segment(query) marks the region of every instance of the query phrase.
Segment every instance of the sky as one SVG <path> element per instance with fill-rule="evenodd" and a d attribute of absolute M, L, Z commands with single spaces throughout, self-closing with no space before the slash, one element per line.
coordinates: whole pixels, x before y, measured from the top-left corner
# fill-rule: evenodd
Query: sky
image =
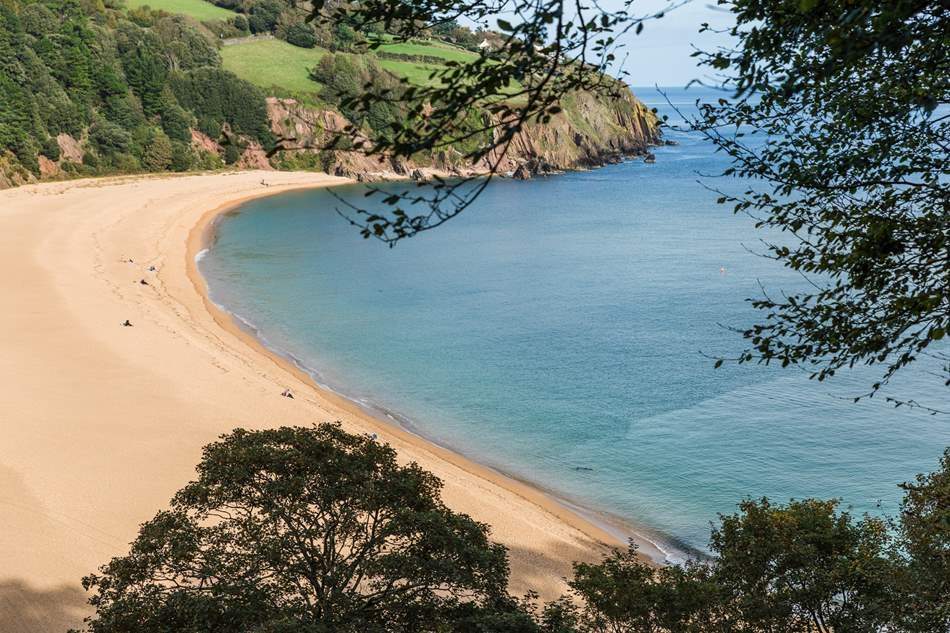
<path fill-rule="evenodd" d="M 683 87 L 692 80 L 708 77 L 708 70 L 697 67 L 696 58 L 690 57 L 697 47 L 708 50 L 731 43 L 728 35 L 713 33 L 698 33 L 702 23 L 706 22 L 715 28 L 724 29 L 732 25 L 732 16 L 727 10 L 716 6 L 716 0 L 631 0 L 628 13 L 638 16 L 652 15 L 674 4 L 679 5 L 659 19 L 651 19 L 645 22 L 643 31 L 637 36 L 631 31 L 620 38 L 625 47 L 616 52 L 618 59 L 627 56 L 623 68 L 629 74 L 623 78 L 631 86 Z M 596 0 L 596 5 L 604 10 L 615 11 L 623 9 L 625 0 Z M 495 19 L 503 17 L 512 22 L 517 21 L 513 13 L 503 12 L 483 21 L 485 26 L 496 30 Z M 595 2 L 584 2 L 593 16 Z M 474 28 L 475 24 L 462 19 L 462 23 Z M 611 74 L 617 75 L 619 69 L 612 69 Z M 572 2 L 565 2 L 568 11 Z"/>
<path fill-rule="evenodd" d="M 731 26 L 731 15 L 708 0 L 693 0 L 669 12 L 663 18 L 646 22 L 640 35 L 627 34 L 623 40 L 625 45 L 624 54 L 629 54 L 623 68 L 629 73 L 625 80 L 632 86 L 652 86 L 683 87 L 691 80 L 708 76 L 708 70 L 696 67 L 696 58 L 690 57 L 696 46 L 706 51 L 730 43 L 727 35 L 698 32 L 703 21 L 720 28 Z M 663 9 L 668 3 L 663 0 L 634 0 L 631 11 L 639 16 Z M 603 4 L 610 8 L 620 5 L 618 0 L 614 0 Z"/>

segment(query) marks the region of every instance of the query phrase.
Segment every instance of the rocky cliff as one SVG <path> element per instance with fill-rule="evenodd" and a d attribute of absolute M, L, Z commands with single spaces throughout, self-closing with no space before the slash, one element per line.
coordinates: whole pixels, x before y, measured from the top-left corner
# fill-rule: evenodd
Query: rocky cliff
<path fill-rule="evenodd" d="M 546 124 L 531 123 L 519 133 L 499 163 L 501 174 L 521 178 L 559 171 L 591 168 L 620 160 L 625 157 L 646 155 L 650 146 L 660 142 L 658 122 L 654 114 L 630 93 L 609 103 L 586 93 L 573 93 L 563 100 L 561 112 Z M 494 155 L 476 164 L 467 163 L 455 150 L 443 150 L 430 157 L 407 159 L 363 155 L 353 151 L 323 149 L 347 126 L 347 120 L 334 111 L 307 108 L 293 99 L 268 98 L 268 111 L 272 132 L 292 149 L 278 154 L 273 161 L 279 168 L 310 168 L 364 180 L 377 180 L 395 177 L 427 178 L 433 174 L 463 176 L 485 173 Z M 242 160 L 249 162 L 260 161 L 246 154 Z M 249 152 L 260 152 L 259 148 L 251 148 Z"/>
<path fill-rule="evenodd" d="M 564 99 L 561 112 L 546 124 L 531 123 L 520 132 L 500 160 L 498 173 L 519 179 L 559 171 L 591 168 L 620 160 L 625 157 L 647 155 L 649 147 L 661 140 L 656 116 L 630 93 L 609 102 L 585 93 L 574 93 Z M 272 134 L 294 149 L 280 152 L 269 159 L 261 145 L 248 139 L 242 139 L 246 147 L 234 166 L 243 169 L 295 169 L 318 170 L 363 181 L 403 178 L 427 179 L 433 176 L 468 176 L 486 173 L 497 154 L 474 164 L 466 162 L 460 153 L 450 149 L 440 151 L 434 155 L 412 159 L 372 156 L 353 151 L 323 149 L 347 127 L 348 121 L 336 111 L 307 108 L 294 99 L 267 98 L 267 110 Z M 58 161 L 42 160 L 40 178 L 59 179 L 72 173 L 67 167 L 83 163 L 82 143 L 63 133 L 57 139 L 61 155 Z M 7 156 L 0 154 L 0 188 L 35 182 L 36 177 Z M 193 129 L 191 145 L 194 151 L 213 156 L 224 156 L 224 149 L 217 141 Z"/>

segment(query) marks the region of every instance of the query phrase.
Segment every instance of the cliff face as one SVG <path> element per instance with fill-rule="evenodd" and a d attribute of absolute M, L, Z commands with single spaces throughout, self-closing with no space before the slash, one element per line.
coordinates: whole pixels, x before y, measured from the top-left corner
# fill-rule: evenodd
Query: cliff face
<path fill-rule="evenodd" d="M 585 93 L 575 93 L 565 98 L 562 104 L 563 111 L 546 124 L 530 123 L 517 135 L 500 161 L 499 174 L 519 178 L 559 171 L 591 168 L 618 161 L 624 157 L 644 155 L 650 146 L 660 142 L 658 123 L 652 112 L 631 94 L 608 102 Z M 295 149 L 281 152 L 269 160 L 260 144 L 245 138 L 246 148 L 235 166 L 242 169 L 295 169 L 318 170 L 363 181 L 403 178 L 427 179 L 433 176 L 468 176 L 486 173 L 497 154 L 473 165 L 454 150 L 443 150 L 430 157 L 414 160 L 366 155 L 353 151 L 323 149 L 348 125 L 347 120 L 336 111 L 307 108 L 294 99 L 267 98 L 267 110 L 271 131 L 284 145 Z M 58 139 L 62 157 L 57 162 L 41 161 L 42 178 L 62 177 L 64 164 L 83 162 L 83 152 L 80 142 L 62 134 Z M 9 156 L 0 155 L 0 188 L 33 182 L 37 179 Z M 218 142 L 193 129 L 191 147 L 197 151 L 223 156 L 223 148 Z"/>
<path fill-rule="evenodd" d="M 624 157 L 645 155 L 649 147 L 660 142 L 658 122 L 654 114 L 630 93 L 608 103 L 586 93 L 573 93 L 562 102 L 563 111 L 546 124 L 531 123 L 519 133 L 501 159 L 499 173 L 520 178 L 557 171 L 591 168 L 620 160 Z M 358 152 L 341 150 L 323 150 L 347 124 L 347 120 L 334 111 L 309 109 L 292 99 L 268 98 L 268 111 L 272 132 L 293 150 L 280 152 L 275 163 L 284 168 L 317 168 L 333 174 L 365 180 L 376 180 L 394 177 L 426 178 L 434 174 L 464 176 L 488 172 L 489 159 L 473 165 L 464 161 L 461 155 L 453 150 L 443 150 L 426 160 L 410 160 L 364 155 Z"/>

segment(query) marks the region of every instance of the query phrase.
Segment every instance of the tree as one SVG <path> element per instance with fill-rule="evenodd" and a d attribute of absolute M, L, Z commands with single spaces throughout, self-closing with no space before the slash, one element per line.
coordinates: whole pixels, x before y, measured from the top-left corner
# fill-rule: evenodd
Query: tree
<path fill-rule="evenodd" d="M 680 633 L 726 631 L 734 630 L 735 623 L 724 609 L 723 590 L 713 581 L 713 569 L 703 562 L 689 561 L 683 566 L 669 566 L 658 569 L 644 560 L 632 543 L 628 550 L 616 550 L 597 564 L 576 563 L 570 585 L 581 605 L 580 609 L 572 602 L 553 603 L 545 609 L 546 618 L 560 622 L 571 631 L 578 630 L 587 633 L 656 633 L 668 631 Z"/>
<path fill-rule="evenodd" d="M 275 29 L 280 15 L 283 10 L 285 5 L 278 0 L 253 0 L 250 4 L 248 11 L 247 10 L 249 27 L 251 33 L 264 33 L 271 32 Z"/>
<path fill-rule="evenodd" d="M 266 146 L 272 143 L 265 97 L 261 90 L 227 71 L 211 67 L 170 74 L 170 85 L 179 104 L 196 115 L 201 130 L 213 137 L 219 137 L 225 123 L 233 133 L 252 137 Z"/>
<path fill-rule="evenodd" d="M 712 579 L 723 594 L 725 610 L 731 620 L 748 623 L 755 630 L 777 630 L 827 633 L 831 631 L 876 631 L 890 620 L 889 592 L 894 571 L 887 556 L 890 541 L 885 522 L 867 517 L 856 521 L 846 512 L 838 512 L 836 501 L 806 500 L 775 506 L 766 499 L 742 501 L 738 514 L 721 518 L 720 526 L 712 531 L 710 546 L 717 557 Z"/>
<path fill-rule="evenodd" d="M 942 364 L 944 385 L 950 385 L 950 355 L 931 345 L 944 337 L 950 325 L 950 184 L 947 154 L 950 143 L 950 114 L 936 108 L 950 101 L 950 51 L 945 43 L 950 20 L 946 4 L 937 0 L 872 0 L 782 3 L 759 0 L 738 0 L 726 3 L 737 20 L 730 33 L 738 42 L 737 48 L 700 55 L 701 62 L 720 73 L 719 80 L 734 97 L 703 106 L 693 125 L 733 160 L 726 174 L 756 181 L 743 195 L 722 195 L 718 200 L 754 217 L 761 226 L 781 231 L 785 239 L 768 242 L 766 255 L 808 277 L 813 287 L 789 296 L 768 294 L 752 303 L 765 317 L 742 333 L 751 345 L 737 360 L 807 366 L 819 381 L 853 365 L 885 365 L 867 394 L 872 395 L 898 371 L 925 354 L 934 357 Z M 744 139 L 752 133 L 767 138 L 763 149 L 751 148 Z M 745 135 L 729 133 L 742 125 Z"/>
<path fill-rule="evenodd" d="M 149 171 L 163 171 L 169 168 L 172 162 L 173 156 L 173 150 L 172 143 L 168 136 L 160 129 L 151 130 L 150 136 L 145 145 L 142 157 L 142 164 Z"/>
<path fill-rule="evenodd" d="M 950 449 L 946 449 L 942 457 L 939 470 L 927 475 L 919 475 L 914 482 L 902 484 L 905 494 L 898 523 L 899 545 L 893 552 L 898 562 L 896 568 L 902 570 L 901 579 L 902 589 L 896 593 L 895 610 L 901 614 L 901 622 L 907 631 L 919 632 L 930 631 L 945 631 L 950 629 Z"/>
<path fill-rule="evenodd" d="M 504 548 L 489 541 L 487 527 L 446 508 L 439 497 L 441 481 L 415 464 L 398 465 L 394 450 L 365 436 L 346 433 L 337 425 L 325 424 L 312 428 L 289 427 L 255 432 L 238 429 L 205 447 L 196 480 L 175 494 L 170 507 L 143 525 L 128 555 L 116 558 L 83 581 L 96 612 L 85 624 L 92 633 L 170 631 L 211 633 L 217 631 L 399 632 L 445 630 L 438 627 L 505 599 L 507 564 Z"/>
<path fill-rule="evenodd" d="M 139 39 L 131 43 L 130 47 L 122 54 L 122 62 L 126 77 L 130 86 L 135 94 L 140 100 L 146 116 L 152 116 L 161 112 L 163 91 L 168 74 L 167 62 L 162 57 L 159 46 L 151 37 L 143 36 Z"/>
<path fill-rule="evenodd" d="M 130 133 L 121 127 L 108 121 L 103 120 L 95 122 L 89 129 L 89 140 L 100 155 L 107 155 L 128 152 L 132 146 L 132 138 Z"/>
<path fill-rule="evenodd" d="M 314 48 L 317 43 L 317 39 L 311 27 L 307 24 L 296 23 L 289 26 L 286 31 L 284 38 L 287 42 L 295 46 L 306 48 Z"/>
<path fill-rule="evenodd" d="M 851 633 L 946 633 L 950 625 L 950 451 L 946 448 L 938 470 L 901 486 L 906 493 L 897 519 L 857 518 L 839 510 L 837 501 L 812 499 L 777 505 L 766 499 L 741 501 L 737 514 L 721 516 L 710 537 L 711 559 L 657 569 L 641 560 L 632 546 L 627 552 L 616 551 L 597 564 L 577 563 L 571 585 L 577 601 L 552 603 L 544 612 L 571 630 L 586 633 L 718 633 L 746 632 L 825 633 L 844 631 Z"/>

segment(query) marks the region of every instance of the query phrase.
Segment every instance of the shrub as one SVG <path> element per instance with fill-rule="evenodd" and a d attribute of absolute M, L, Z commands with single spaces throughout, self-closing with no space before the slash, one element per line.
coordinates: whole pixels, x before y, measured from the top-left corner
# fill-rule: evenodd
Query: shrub
<path fill-rule="evenodd" d="M 224 148 L 224 162 L 229 165 L 233 165 L 239 161 L 243 153 L 243 148 L 235 143 L 228 143 Z"/>
<path fill-rule="evenodd" d="M 189 144 L 173 140 L 171 143 L 171 159 L 169 169 L 176 172 L 182 172 L 190 170 L 197 161 L 195 154 Z"/>
<path fill-rule="evenodd" d="M 287 28 L 285 38 L 287 42 L 293 45 L 304 48 L 312 48 L 316 46 L 317 42 L 316 36 L 311 28 L 307 24 L 294 24 Z"/>
<path fill-rule="evenodd" d="M 129 132 L 116 124 L 106 120 L 100 120 L 93 124 L 89 130 L 89 140 L 98 153 L 103 156 L 131 151 L 132 146 L 132 137 Z"/>
<path fill-rule="evenodd" d="M 53 161 L 59 161 L 61 154 L 61 150 L 55 137 L 49 137 L 44 140 L 42 148 L 42 154 Z"/>
<path fill-rule="evenodd" d="M 172 163 L 173 155 L 173 149 L 172 144 L 168 136 L 162 130 L 154 130 L 145 145 L 142 158 L 142 166 L 149 171 L 163 171 L 169 168 Z"/>

